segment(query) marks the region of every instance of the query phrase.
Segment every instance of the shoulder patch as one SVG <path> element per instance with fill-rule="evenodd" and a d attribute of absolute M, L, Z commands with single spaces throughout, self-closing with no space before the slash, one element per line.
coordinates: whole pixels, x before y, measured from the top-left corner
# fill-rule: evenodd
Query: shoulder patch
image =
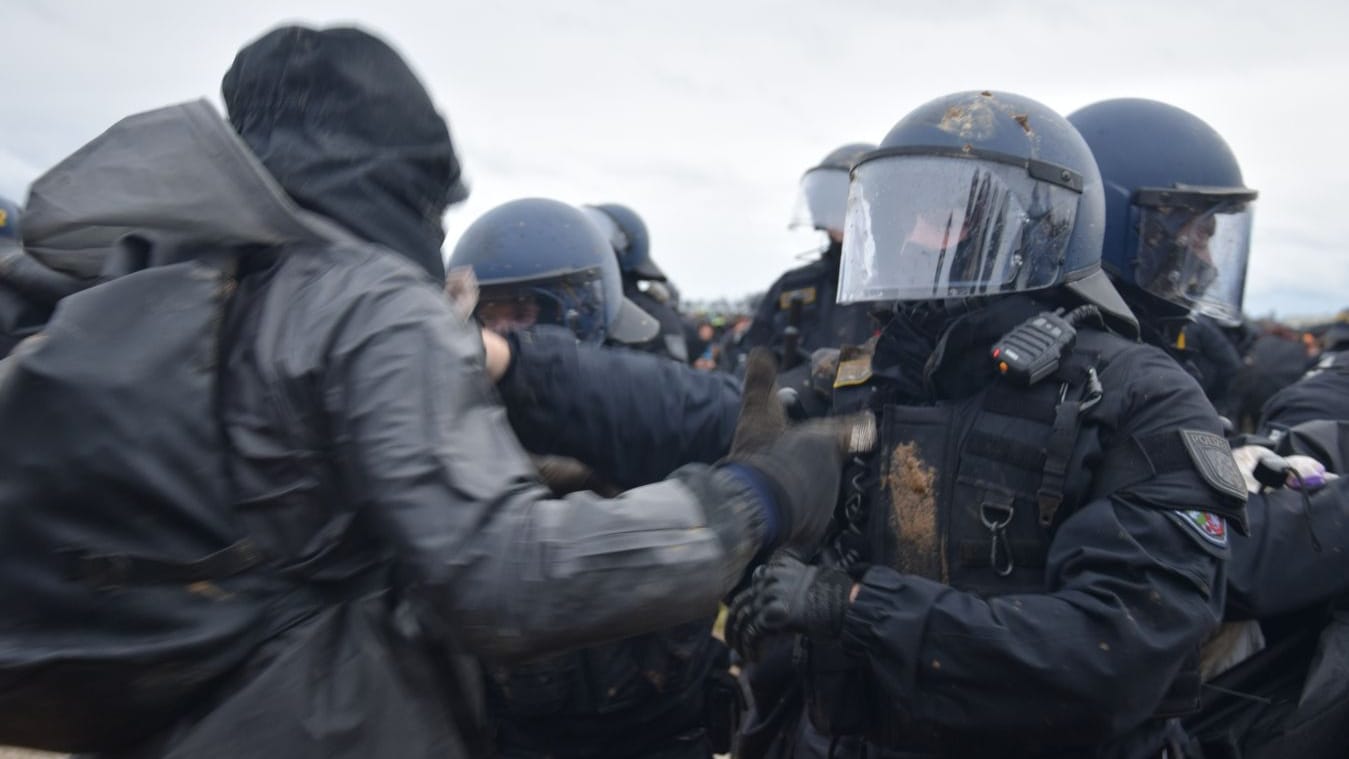
<path fill-rule="evenodd" d="M 869 353 L 853 358 L 839 361 L 837 373 L 834 380 L 833 387 L 838 388 L 855 386 L 864 384 L 872 377 L 872 357 Z"/>
<path fill-rule="evenodd" d="M 812 286 L 808 287 L 790 290 L 781 293 L 778 299 L 778 306 L 779 310 L 789 310 L 793 300 L 799 297 L 803 306 L 813 304 L 816 299 L 816 288 Z"/>
<path fill-rule="evenodd" d="M 1216 546 L 1226 548 L 1228 544 L 1228 534 L 1226 520 L 1221 517 L 1209 512 L 1193 510 L 1186 511 L 1167 511 L 1169 515 L 1186 529 L 1195 533 L 1206 542 Z"/>
<path fill-rule="evenodd" d="M 1212 487 L 1219 492 L 1244 503 L 1246 501 L 1247 493 L 1243 476 L 1237 465 L 1227 440 L 1221 436 L 1206 432 L 1193 430 L 1180 430 L 1180 435 L 1186 449 L 1199 474 Z"/>

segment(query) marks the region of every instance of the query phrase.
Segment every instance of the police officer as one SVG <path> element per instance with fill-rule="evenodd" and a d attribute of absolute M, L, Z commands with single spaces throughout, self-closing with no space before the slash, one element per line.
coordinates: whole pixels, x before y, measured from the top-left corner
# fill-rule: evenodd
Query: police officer
<path fill-rule="evenodd" d="M 668 289 L 664 285 L 669 279 L 651 258 L 649 233 L 644 222 L 638 214 L 626 206 L 610 203 L 584 207 L 580 208 L 598 226 L 609 241 L 617 258 L 622 278 L 624 296 L 660 323 L 659 333 L 655 338 L 632 347 L 686 363 L 690 361 L 682 320 L 672 304 Z"/>
<path fill-rule="evenodd" d="M 1235 157 L 1220 135 L 1200 119 L 1178 108 L 1150 100 L 1122 99 L 1093 104 L 1069 116 L 1095 154 L 1107 192 L 1105 263 L 1144 323 L 1144 335 L 1193 367 L 1216 405 L 1223 405 L 1225 384 L 1243 368 L 1221 328 L 1239 324 L 1254 191 L 1245 189 Z M 1315 649 L 1306 642 L 1327 626 L 1324 607 L 1345 592 L 1338 550 L 1323 552 L 1319 545 L 1349 543 L 1340 515 L 1349 505 L 1343 485 L 1334 484 L 1312 495 L 1292 490 L 1257 488 L 1248 501 L 1251 536 L 1233 536 L 1222 631 L 1204 646 L 1204 674 L 1218 677 L 1200 713 L 1187 720 L 1194 742 L 1212 753 L 1241 746 L 1241 756 L 1259 755 L 1264 739 L 1295 726 L 1301 742 L 1278 745 L 1274 755 L 1316 756 L 1342 754 L 1344 713 L 1325 712 L 1319 725 L 1282 707 L 1262 708 L 1258 704 L 1288 701 L 1287 687 L 1299 688 Z M 1334 419 L 1347 384 L 1333 371 L 1288 386 L 1267 403 L 1260 431 L 1273 437 L 1305 421 Z M 1277 340 L 1292 359 L 1272 362 L 1281 371 L 1301 366 L 1300 345 Z M 1222 674 L 1235 663 L 1249 660 L 1240 672 Z M 1333 754 L 1317 754 L 1317 745 L 1333 747 Z M 1254 698 L 1232 697 L 1233 691 L 1250 693 Z M 1328 514 L 1317 521 L 1308 510 Z M 1240 397 L 1252 388 L 1238 386 Z M 1244 734 L 1253 722 L 1261 726 Z"/>
<path fill-rule="evenodd" d="M 771 346 L 780 353 L 788 343 L 794 343 L 793 356 L 784 356 L 784 365 L 794 365 L 798 360 L 796 354 L 807 355 L 817 348 L 829 348 L 866 342 L 875 332 L 868 305 L 836 303 L 844 225 L 844 213 L 848 197 L 848 174 L 855 160 L 875 146 L 863 143 L 852 143 L 833 150 L 816 166 L 806 171 L 802 178 L 794 225 L 810 226 L 827 234 L 828 245 L 820 259 L 789 271 L 775 281 L 761 301 L 749 331 L 739 343 L 743 354 L 757 346 Z M 795 333 L 788 340 L 789 328 Z"/>
<path fill-rule="evenodd" d="M 1245 436 L 1248 445 L 1238 452 L 1254 474 L 1257 466 L 1266 470 L 1263 477 L 1250 477 L 1248 509 L 1251 536 L 1233 536 L 1223 630 L 1204 649 L 1212 681 L 1201 712 L 1186 721 L 1193 744 L 1205 755 L 1238 755 L 1251 759 L 1282 756 L 1339 757 L 1349 736 L 1349 686 L 1339 674 L 1349 662 L 1343 642 L 1349 641 L 1349 627 L 1343 620 L 1349 573 L 1343 548 L 1349 544 L 1349 395 L 1349 329 L 1327 329 L 1321 359 L 1303 378 L 1275 393 L 1263 407 L 1257 436 Z M 1308 477 L 1286 475 L 1287 462 L 1281 455 L 1309 456 L 1317 463 Z M 1333 474 L 1323 478 L 1321 467 Z"/>
<path fill-rule="evenodd" d="M 549 757 L 651 756 L 704 759 L 711 754 L 706 715 L 729 713 L 733 682 L 727 672 L 726 648 L 711 636 L 711 617 L 672 628 L 513 667 L 492 667 L 494 702 L 499 713 L 498 747 L 504 757 Z M 556 340 L 564 328 L 573 343 L 647 345 L 657 336 L 658 323 L 628 300 L 612 244 L 619 231 L 615 225 L 592 224 L 584 211 L 553 200 L 535 198 L 512 201 L 488 212 L 465 230 L 450 258 L 450 270 L 471 266 L 481 287 L 476 316 L 489 329 L 529 342 Z M 586 445 L 565 446 L 544 432 L 553 425 L 530 420 L 528 407 L 513 410 L 512 421 L 526 445 L 539 452 L 574 454 L 599 467 L 599 476 L 553 458 L 540 467 L 556 490 L 601 489 L 606 478 L 629 487 L 661 478 L 675 465 L 702 458 L 696 451 L 674 447 L 667 469 L 639 471 L 614 458 L 597 459 Z M 734 388 L 721 381 L 709 389 L 714 402 L 701 407 L 728 411 L 709 420 L 715 441 L 729 440 L 736 402 Z M 620 206 L 601 206 L 606 212 L 640 226 L 640 219 Z M 630 262 L 639 276 L 661 276 L 648 259 Z M 644 251 L 644 239 L 630 239 L 621 249 Z M 725 751 L 730 722 L 725 719 L 718 747 Z M 717 709 L 708 703 L 708 695 L 725 697 L 727 705 Z M 578 385 L 564 391 L 584 399 L 588 389 Z M 589 428 L 580 418 L 572 417 L 571 426 Z M 713 458 L 721 456 L 724 443 L 717 443 Z"/>
<path fill-rule="evenodd" d="M 1229 523 L 1241 524 L 1245 492 L 1217 418 L 1194 381 L 1161 351 L 1135 342 L 1137 324 L 1099 267 L 1105 208 L 1099 174 L 1086 143 L 1060 115 L 1026 97 L 983 91 L 941 97 L 914 110 L 854 166 L 839 290 L 840 302 L 898 301 L 898 313 L 869 352 L 844 352 L 835 381 L 835 411 L 866 407 L 879 415 L 880 445 L 846 477 L 836 533 L 817 556 L 778 554 L 732 604 L 730 638 L 750 658 L 771 650 L 782 634 L 798 635 L 804 679 L 774 702 L 761 686 L 744 737 L 762 748 L 760 726 L 776 732 L 766 752 L 778 755 L 913 756 L 1157 756 L 1179 732 L 1167 718 L 1197 705 L 1194 653 L 1219 620 Z M 810 723 L 786 728 L 772 719 L 795 699 L 805 702 Z"/>
<path fill-rule="evenodd" d="M 0 197 L 0 359 L 9 354 L 17 343 L 40 330 L 50 317 L 56 303 L 61 298 L 91 284 L 93 280 L 83 280 L 50 268 L 26 253 L 21 245 L 20 225 L 22 210 L 8 199 Z"/>
<path fill-rule="evenodd" d="M 1142 339 L 1167 350 L 1195 375 L 1215 406 L 1225 408 L 1229 385 L 1242 364 L 1236 349 L 1221 329 L 1240 325 L 1255 192 L 1245 187 L 1237 160 L 1228 145 L 1212 127 L 1186 111 L 1164 103 L 1142 99 L 1116 99 L 1091 104 L 1067 116 L 1091 148 L 1101 173 L 1106 198 L 1105 235 L 1101 262 L 1141 324 Z"/>

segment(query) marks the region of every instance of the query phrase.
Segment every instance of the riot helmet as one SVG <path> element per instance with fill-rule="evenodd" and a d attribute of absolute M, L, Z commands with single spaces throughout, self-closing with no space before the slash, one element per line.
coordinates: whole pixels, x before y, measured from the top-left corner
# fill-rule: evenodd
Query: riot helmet
<path fill-rule="evenodd" d="M 18 241 L 21 237 L 19 224 L 22 210 L 16 204 L 0 195 L 0 240 L 11 240 Z"/>
<path fill-rule="evenodd" d="M 848 196 L 849 174 L 853 165 L 860 157 L 876 148 L 872 143 L 851 143 L 836 148 L 824 157 L 819 164 L 807 170 L 802 176 L 791 227 L 807 227 L 822 231 L 843 234 Z"/>
<path fill-rule="evenodd" d="M 529 198 L 508 202 L 484 214 L 467 228 L 455 246 L 449 262 L 450 268 L 471 267 L 480 285 L 476 314 L 485 327 L 501 332 L 528 327 L 540 322 L 568 326 L 583 342 L 601 343 L 607 339 L 630 344 L 644 343 L 656 337 L 659 323 L 623 296 L 621 276 L 610 242 L 581 210 L 551 199 Z"/>
<path fill-rule="evenodd" d="M 1146 99 L 1115 99 L 1086 106 L 1067 117 L 1092 149 L 1103 180 L 1106 200 L 1106 226 L 1102 257 L 1106 271 L 1127 288 L 1134 288 L 1183 309 L 1200 311 L 1229 326 L 1240 323 L 1254 202 L 1258 193 L 1245 187 L 1237 160 L 1224 139 L 1204 121 L 1179 108 Z"/>
<path fill-rule="evenodd" d="M 1097 168 L 1084 141 L 1064 118 L 1035 100 L 1013 94 L 969 91 L 940 98 L 915 109 L 891 130 L 878 149 L 863 156 L 853 168 L 838 296 L 840 303 L 887 301 L 943 301 L 962 300 L 1062 286 L 1122 321 L 1135 323 L 1131 313 L 1100 268 L 1104 204 Z"/>
<path fill-rule="evenodd" d="M 650 239 L 645 223 L 635 211 L 623 205 L 608 203 L 595 205 L 582 206 L 581 210 L 594 222 L 609 241 L 617 257 L 620 270 L 624 276 L 636 280 L 664 281 L 667 277 L 650 256 Z"/>

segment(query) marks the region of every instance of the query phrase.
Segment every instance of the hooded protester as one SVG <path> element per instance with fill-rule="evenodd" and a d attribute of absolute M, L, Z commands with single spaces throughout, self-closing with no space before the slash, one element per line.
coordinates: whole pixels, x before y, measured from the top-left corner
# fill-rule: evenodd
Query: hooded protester
<path fill-rule="evenodd" d="M 437 280 L 444 280 L 442 215 L 448 206 L 465 200 L 469 194 L 445 119 L 436 110 L 427 92 L 395 51 L 356 29 L 331 29 L 318 33 L 293 27 L 267 35 L 243 50 L 223 79 L 222 91 L 232 125 L 273 177 L 301 207 L 334 220 L 363 239 L 378 242 L 406 256 Z"/>
<path fill-rule="evenodd" d="M 440 215 L 463 192 L 447 129 L 406 64 L 385 43 L 360 30 L 282 27 L 241 50 L 223 84 L 235 132 L 202 100 L 152 111 L 122 120 L 34 183 L 24 248 L 47 268 L 105 283 L 63 301 L 46 340 L 16 353 L 0 380 L 0 406 L 9 421 L 42 422 L 11 399 L 49 387 L 100 413 L 100 425 L 71 454 L 101 486 L 97 511 L 75 477 L 55 490 L 43 483 L 67 473 L 13 443 L 2 450 L 0 504 L 42 503 L 42 509 L 0 508 L 0 683 L 25 685 L 25 672 L 69 671 L 134 650 L 129 679 L 88 684 L 140 703 L 178 683 L 194 685 L 163 721 L 114 725 L 123 739 L 114 745 L 67 736 L 74 749 L 121 757 L 254 756 L 355 757 L 476 755 L 486 750 L 478 656 L 510 661 L 665 627 L 707 615 L 755 557 L 779 545 L 816 540 L 825 528 L 845 453 L 842 426 L 822 426 L 741 442 L 719 466 L 692 465 L 657 483 L 608 501 L 590 492 L 552 499 L 510 429 L 487 376 L 481 333 L 455 314 L 436 284 Z M 41 370 L 85 332 L 159 313 L 167 326 L 203 312 L 186 294 L 206 292 L 220 307 L 202 322 L 216 356 L 162 355 L 152 337 L 110 335 L 117 361 L 45 382 Z M 95 711 L 62 713 L 59 701 L 22 705 L 55 731 L 109 719 Z M 233 539 L 240 530 L 247 539 L 193 562 L 166 559 Z M 101 296 L 149 285 L 149 298 L 126 304 Z M 5 692 L 4 738 L 23 731 Z M 204 408 L 181 426 L 169 409 Z M 167 276 L 190 290 L 153 290 Z M 60 408 L 45 412 L 53 422 L 76 423 Z M 165 390 L 162 404 L 144 396 L 147 387 Z M 88 605 L 97 604 L 101 624 L 88 625 Z M 85 388 L 116 389 L 107 402 Z M 68 564 L 69 576 L 41 574 Z M 215 497 L 174 501 L 185 492 Z M 68 553 L 74 535 L 87 550 Z"/>

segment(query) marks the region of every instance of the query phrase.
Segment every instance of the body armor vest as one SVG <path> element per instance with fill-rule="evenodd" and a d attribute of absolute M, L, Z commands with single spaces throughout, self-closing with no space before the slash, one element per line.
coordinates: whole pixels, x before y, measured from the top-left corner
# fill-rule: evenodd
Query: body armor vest
<path fill-rule="evenodd" d="M 1095 329 L 1083 328 L 1052 374 L 1026 388 L 999 377 L 972 395 L 927 406 L 896 405 L 883 377 L 835 386 L 834 413 L 869 409 L 878 414 L 880 437 L 876 452 L 855 460 L 846 476 L 844 499 L 836 516 L 837 532 L 826 551 L 829 559 L 848 567 L 885 565 L 985 597 L 1048 592 L 1044 569 L 1055 529 L 1080 506 L 1109 492 L 1098 469 L 1105 456 L 1099 428 L 1109 420 L 1094 419 L 1092 412 L 1104 392 L 1098 374 L 1127 344 Z M 857 700 L 868 689 L 860 687 L 846 655 L 834 644 L 812 650 L 810 717 L 826 735 L 864 732 L 881 743 L 923 750 L 933 737 L 914 735 L 891 720 L 885 725 L 861 724 L 859 714 L 878 710 Z M 1157 710 L 1158 717 L 1191 712 L 1199 704 L 1197 650 Z"/>
<path fill-rule="evenodd" d="M 997 380 L 975 396 L 934 406 L 905 406 L 883 403 L 879 406 L 881 447 L 864 466 L 859 496 L 869 507 L 846 516 L 843 555 L 854 562 L 879 563 L 983 595 L 1044 591 L 1044 564 L 1054 527 L 1086 498 L 1090 474 L 1082 465 L 1086 453 L 1100 445 L 1078 446 L 1084 414 L 1101 395 L 1093 354 L 1076 350 L 1054 377 L 1025 389 Z"/>

